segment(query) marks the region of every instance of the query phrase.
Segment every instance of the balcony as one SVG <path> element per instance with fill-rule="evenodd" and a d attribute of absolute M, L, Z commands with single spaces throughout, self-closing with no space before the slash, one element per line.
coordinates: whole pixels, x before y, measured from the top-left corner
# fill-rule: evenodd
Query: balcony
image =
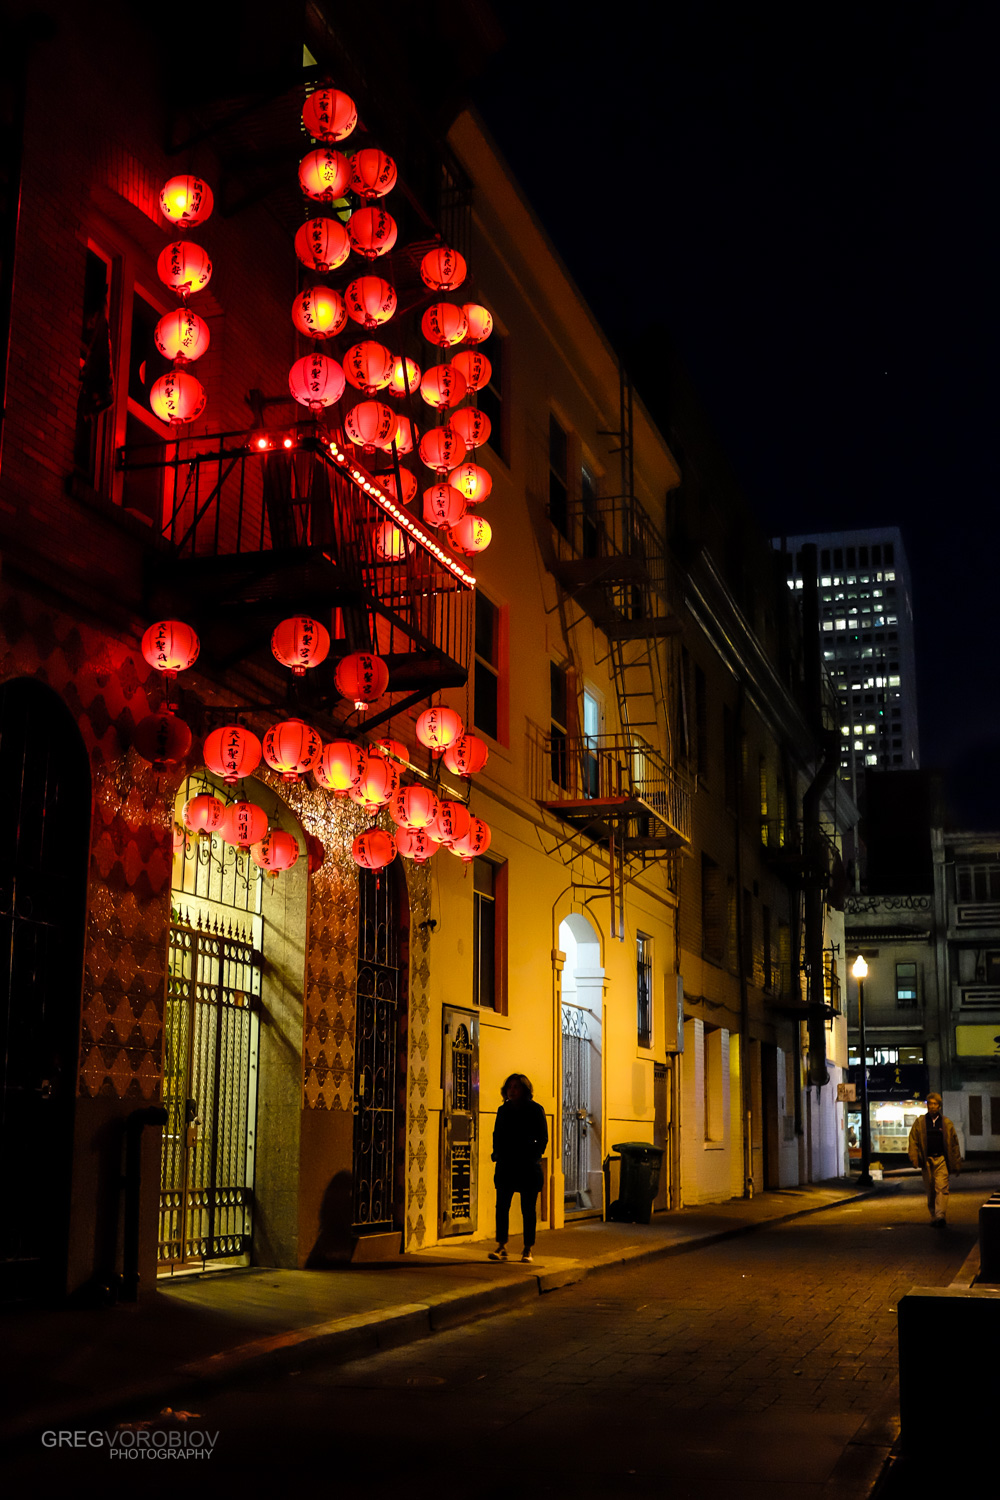
<path fill-rule="evenodd" d="M 643 507 L 631 496 L 603 497 L 591 496 L 574 503 L 567 500 L 550 509 L 550 519 L 555 531 L 555 556 L 551 570 L 565 589 L 611 640 L 645 639 L 679 633 L 680 623 L 667 604 L 667 546 Z"/>
<path fill-rule="evenodd" d="M 657 752 L 636 734 L 574 736 L 539 733 L 530 743 L 530 763 L 534 800 L 602 845 L 613 841 L 624 858 L 646 858 L 682 850 L 691 844 L 691 797 L 689 788 Z"/>

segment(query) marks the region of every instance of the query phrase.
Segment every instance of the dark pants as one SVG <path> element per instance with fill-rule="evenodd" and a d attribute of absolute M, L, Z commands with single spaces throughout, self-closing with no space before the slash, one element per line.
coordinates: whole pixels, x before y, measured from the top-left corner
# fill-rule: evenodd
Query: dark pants
<path fill-rule="evenodd" d="M 536 1223 L 536 1200 L 542 1184 L 542 1172 L 540 1166 L 534 1165 L 526 1169 L 513 1170 L 497 1167 L 495 1174 L 495 1183 L 497 1195 L 496 1214 L 496 1237 L 499 1244 L 506 1244 L 509 1234 L 509 1209 L 515 1193 L 519 1193 L 523 1224 L 523 1244 L 526 1249 L 532 1247 L 535 1241 Z"/>

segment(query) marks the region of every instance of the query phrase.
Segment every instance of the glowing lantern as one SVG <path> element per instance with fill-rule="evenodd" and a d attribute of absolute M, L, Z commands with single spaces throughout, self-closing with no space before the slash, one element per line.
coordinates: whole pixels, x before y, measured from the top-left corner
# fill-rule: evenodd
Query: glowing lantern
<path fill-rule="evenodd" d="M 488 385 L 492 375 L 492 367 L 486 356 L 477 350 L 462 350 L 452 358 L 451 364 L 464 378 L 468 388 L 478 391 Z"/>
<path fill-rule="evenodd" d="M 463 440 L 469 448 L 473 449 L 483 445 L 489 440 L 491 432 L 491 422 L 486 413 L 474 407 L 463 407 L 451 414 L 449 421 L 451 427 Z"/>
<path fill-rule="evenodd" d="M 394 836 L 398 854 L 410 859 L 418 864 L 426 862 L 440 847 L 440 843 L 428 835 L 424 830 L 407 828 L 400 826 Z"/>
<path fill-rule="evenodd" d="M 456 551 L 469 556 L 482 552 L 490 545 L 492 534 L 490 524 L 478 515 L 466 514 L 449 530 L 448 537 L 450 544 Z"/>
<path fill-rule="evenodd" d="M 466 394 L 467 383 L 463 375 L 451 365 L 438 365 L 427 369 L 422 376 L 420 389 L 422 397 L 427 404 L 436 409 L 442 410 L 458 404 Z"/>
<path fill-rule="evenodd" d="M 447 481 L 461 492 L 469 504 L 478 504 L 488 498 L 492 488 L 492 478 L 486 470 L 471 462 L 467 462 L 451 470 Z"/>
<path fill-rule="evenodd" d="M 466 450 L 464 441 L 450 423 L 427 431 L 421 439 L 419 446 L 419 454 L 422 461 L 426 466 L 440 473 L 445 473 L 459 460 L 464 456 Z"/>
<path fill-rule="evenodd" d="M 407 416 L 398 415 L 397 420 L 397 425 L 393 440 L 398 454 L 405 455 L 413 451 L 416 437 L 419 437 L 419 431 Z"/>
<path fill-rule="evenodd" d="M 308 153 L 299 164 L 299 181 L 304 194 L 315 201 L 331 202 L 343 196 L 349 184 L 350 172 L 348 161 L 342 153 L 330 148 L 321 148 Z"/>
<path fill-rule="evenodd" d="M 482 770 L 488 760 L 489 752 L 486 743 L 476 735 L 465 732 L 446 748 L 444 755 L 445 766 L 454 774 L 468 778 Z"/>
<path fill-rule="evenodd" d="M 393 836 L 382 830 L 374 829 L 360 835 L 352 843 L 352 858 L 362 868 L 376 871 L 386 867 L 396 856 L 396 843 Z"/>
<path fill-rule="evenodd" d="M 293 835 L 283 830 L 277 829 L 268 832 L 261 841 L 251 848 L 251 857 L 258 866 L 268 874 L 275 876 L 282 871 L 289 869 L 296 863 L 299 857 L 298 843 Z"/>
<path fill-rule="evenodd" d="M 464 804 L 448 799 L 442 799 L 436 819 L 429 829 L 431 836 L 447 846 L 461 839 L 468 833 L 472 818 Z"/>
<path fill-rule="evenodd" d="M 360 712 L 382 697 L 388 687 L 389 673 L 385 663 L 380 657 L 368 652 L 357 652 L 345 657 L 339 662 L 335 672 L 335 684 L 338 692 L 344 697 L 354 702 L 355 709 Z"/>
<path fill-rule="evenodd" d="M 384 806 L 389 802 L 398 788 L 400 775 L 398 767 L 386 757 L 377 755 L 368 755 L 362 778 L 348 789 L 348 797 L 359 806 L 372 811 Z"/>
<path fill-rule="evenodd" d="M 346 261 L 351 251 L 350 239 L 344 226 L 339 220 L 326 217 L 316 217 L 304 223 L 296 232 L 294 244 L 295 252 L 301 263 L 309 269 L 324 273 L 336 269 Z"/>
<path fill-rule="evenodd" d="M 183 759 L 191 749 L 192 737 L 190 729 L 174 712 L 164 712 L 144 717 L 136 726 L 133 738 L 134 747 L 140 756 L 151 763 L 154 771 L 161 771 Z"/>
<path fill-rule="evenodd" d="M 295 361 L 289 373 L 289 390 L 296 401 L 314 411 L 319 411 L 339 400 L 345 388 L 345 378 L 341 366 L 335 359 L 317 352 L 313 352 Z"/>
<path fill-rule="evenodd" d="M 200 358 L 209 347 L 210 333 L 208 325 L 203 319 L 186 307 L 167 314 L 158 321 L 154 331 L 154 341 L 160 353 L 169 360 L 182 364 Z"/>
<path fill-rule="evenodd" d="M 383 447 L 390 443 L 395 432 L 397 423 L 396 414 L 388 407 L 376 401 L 366 401 L 360 403 L 348 412 L 344 424 L 346 434 L 351 441 L 362 448 L 365 453 L 373 453 L 377 447 Z"/>
<path fill-rule="evenodd" d="M 465 338 L 467 330 L 467 322 L 464 314 L 459 306 L 448 303 L 436 303 L 427 308 L 421 320 L 421 331 L 429 343 L 444 348 L 460 343 Z"/>
<path fill-rule="evenodd" d="M 403 532 L 390 521 L 385 521 L 377 525 L 374 530 L 374 546 L 377 556 L 384 561 L 396 563 L 404 560 L 406 553 L 406 540 Z"/>
<path fill-rule="evenodd" d="M 322 750 L 322 741 L 317 731 L 300 719 L 292 718 L 272 726 L 266 733 L 263 740 L 263 756 L 270 767 L 281 773 L 283 781 L 296 782 L 317 763 Z"/>
<path fill-rule="evenodd" d="M 351 161 L 351 185 L 354 192 L 367 201 L 382 197 L 392 190 L 397 180 L 397 168 L 392 158 L 384 152 L 375 148 L 363 148 L 355 153 Z"/>
<path fill-rule="evenodd" d="M 415 392 L 419 386 L 422 373 L 419 365 L 411 358 L 399 356 L 395 356 L 393 360 L 389 386 L 393 394 L 400 397 Z"/>
<path fill-rule="evenodd" d="M 225 804 L 218 798 L 208 793 L 201 793 L 187 800 L 182 808 L 182 821 L 185 828 L 200 835 L 210 835 L 221 828 L 226 812 Z"/>
<path fill-rule="evenodd" d="M 147 629 L 142 637 L 141 648 L 143 656 L 149 665 L 162 674 L 168 681 L 176 677 L 180 671 L 188 670 L 197 659 L 200 651 L 200 642 L 195 630 L 184 622 L 169 620 L 158 622 Z"/>
<path fill-rule="evenodd" d="M 245 849 L 262 840 L 268 831 L 268 817 L 265 811 L 257 805 L 247 801 L 238 801 L 229 805 L 219 829 L 220 837 L 226 842 Z"/>
<path fill-rule="evenodd" d="M 314 339 L 326 339 L 341 333 L 347 322 L 347 313 L 342 296 L 336 291 L 321 284 L 299 293 L 292 304 L 292 320 L 296 329 L 305 336 Z"/>
<path fill-rule="evenodd" d="M 466 507 L 465 499 L 452 485 L 441 483 L 423 491 L 423 518 L 429 525 L 440 528 L 453 528 L 463 518 Z"/>
<path fill-rule="evenodd" d="M 206 766 L 230 785 L 234 785 L 239 779 L 252 774 L 259 764 L 262 753 L 262 744 L 253 732 L 240 725 L 227 725 L 211 732 L 204 741 L 203 756 Z"/>
<path fill-rule="evenodd" d="M 363 276 L 350 282 L 343 293 L 348 316 L 354 321 L 369 329 L 373 329 L 391 319 L 396 309 L 396 295 L 389 283 L 379 277 Z"/>
<path fill-rule="evenodd" d="M 429 828 L 437 816 L 439 809 L 439 799 L 430 788 L 420 785 L 414 785 L 399 789 L 394 795 L 388 806 L 389 815 L 396 824 L 414 830 L 423 830 Z"/>
<path fill-rule="evenodd" d="M 420 274 L 425 284 L 433 290 L 440 291 L 449 291 L 455 289 L 464 281 L 467 271 L 465 258 L 457 251 L 442 245 L 428 252 L 421 261 Z"/>
<path fill-rule="evenodd" d="M 321 868 L 325 860 L 325 848 L 322 842 L 318 837 L 307 832 L 305 837 L 308 870 L 311 875 Z"/>
<path fill-rule="evenodd" d="M 491 334 L 493 330 L 493 317 L 486 308 L 478 304 L 471 303 L 462 305 L 462 310 L 466 316 L 468 327 L 466 338 L 469 343 L 478 344 L 486 340 Z"/>
<path fill-rule="evenodd" d="M 175 426 L 184 425 L 194 421 L 201 415 L 206 403 L 206 394 L 200 382 L 194 376 L 175 368 L 159 378 L 153 385 L 150 392 L 150 406 L 153 413 L 163 421 Z"/>
<path fill-rule="evenodd" d="M 181 228 L 196 226 L 206 221 L 212 213 L 214 204 L 212 191 L 208 184 L 197 176 L 174 176 L 166 182 L 160 192 L 159 203 L 161 211 L 170 222 Z"/>
<path fill-rule="evenodd" d="M 402 742 L 387 736 L 370 742 L 368 747 L 370 755 L 387 756 L 404 762 L 408 762 L 408 753 L 406 745 Z"/>
<path fill-rule="evenodd" d="M 463 862 L 468 863 L 474 858 L 485 853 L 491 843 L 491 830 L 483 820 L 473 816 L 470 820 L 470 827 L 465 835 L 454 840 L 450 846 L 450 852 L 462 858 Z"/>
<path fill-rule="evenodd" d="M 395 475 L 391 473 L 381 476 L 380 481 L 384 489 L 400 504 L 409 505 L 417 493 L 418 485 L 416 477 L 407 469 L 403 468 L 399 470 L 402 490 L 402 494 L 397 493 L 396 479 Z"/>
<path fill-rule="evenodd" d="M 188 241 L 178 241 L 168 244 L 160 253 L 157 260 L 157 273 L 162 283 L 184 297 L 201 290 L 209 283 L 212 273 L 211 261 L 202 247 Z"/>
<path fill-rule="evenodd" d="M 367 765 L 367 755 L 358 745 L 346 740 L 331 741 L 324 748 L 319 762 L 314 769 L 314 776 L 321 786 L 336 793 L 346 793 L 350 787 L 360 782 Z"/>
<path fill-rule="evenodd" d="M 438 705 L 423 712 L 417 719 L 415 729 L 417 737 L 424 746 L 430 748 L 435 756 L 440 756 L 444 750 L 462 735 L 464 728 L 461 717 L 455 710 L 445 706 Z"/>
<path fill-rule="evenodd" d="M 349 348 L 343 358 L 343 367 L 347 381 L 357 389 L 371 395 L 384 388 L 390 383 L 393 358 L 388 349 L 376 341 L 366 340 Z"/>
<path fill-rule="evenodd" d="M 282 621 L 273 632 L 271 642 L 272 651 L 276 659 L 298 676 L 304 676 L 307 670 L 321 664 L 329 654 L 330 642 L 329 632 L 323 625 L 310 617 L 296 616 Z"/>
<path fill-rule="evenodd" d="M 346 226 L 353 250 L 366 259 L 374 260 L 391 250 L 397 239 L 397 226 L 393 217 L 383 207 L 365 207 L 352 214 Z"/>
<path fill-rule="evenodd" d="M 305 101 L 302 112 L 302 120 L 306 130 L 315 139 L 331 142 L 344 140 L 351 134 L 357 124 L 358 112 L 354 101 L 344 92 L 332 89 L 313 91 Z"/>

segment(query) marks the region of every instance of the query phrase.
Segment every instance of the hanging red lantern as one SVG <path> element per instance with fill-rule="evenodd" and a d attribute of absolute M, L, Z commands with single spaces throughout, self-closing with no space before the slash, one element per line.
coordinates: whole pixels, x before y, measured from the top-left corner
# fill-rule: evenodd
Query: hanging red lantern
<path fill-rule="evenodd" d="M 483 820 L 473 816 L 470 820 L 470 826 L 465 835 L 454 840 L 450 846 L 450 852 L 460 857 L 466 863 L 486 852 L 491 842 L 491 830 Z"/>
<path fill-rule="evenodd" d="M 351 186 L 356 194 L 367 201 L 382 197 L 392 190 L 397 180 L 397 167 L 392 158 L 380 149 L 364 148 L 355 153 L 351 161 Z"/>
<path fill-rule="evenodd" d="M 444 755 L 445 766 L 454 774 L 467 779 L 482 770 L 488 761 L 489 752 L 486 743 L 476 735 L 467 732 L 461 735 L 446 748 Z"/>
<path fill-rule="evenodd" d="M 393 359 L 389 387 L 393 394 L 399 397 L 414 393 L 419 387 L 421 376 L 421 368 L 413 359 L 396 355 Z"/>
<path fill-rule="evenodd" d="M 176 764 L 185 758 L 191 748 L 192 738 L 190 729 L 174 712 L 164 712 L 144 717 L 134 728 L 133 745 L 139 755 L 151 763 L 154 770 L 158 772 Z"/>
<path fill-rule="evenodd" d="M 347 229 L 353 250 L 367 260 L 374 260 L 390 251 L 397 240 L 397 226 L 393 217 L 381 206 L 358 209 L 348 220 Z"/>
<path fill-rule="evenodd" d="M 302 224 L 296 233 L 294 243 L 295 252 L 300 262 L 309 269 L 323 273 L 336 269 L 347 260 L 351 249 L 350 240 L 344 225 L 337 219 L 326 217 L 315 217 Z"/>
<path fill-rule="evenodd" d="M 347 740 L 337 740 L 326 744 L 313 773 L 319 784 L 327 790 L 337 793 L 346 793 L 352 785 L 356 785 L 361 780 L 367 765 L 367 754 L 362 748 Z"/>
<path fill-rule="evenodd" d="M 425 284 L 433 290 L 440 291 L 451 291 L 461 285 L 467 275 L 467 265 L 463 256 L 457 251 L 442 244 L 428 252 L 421 261 L 420 274 Z"/>
<path fill-rule="evenodd" d="M 370 754 L 375 755 L 387 756 L 404 762 L 408 762 L 408 754 L 406 745 L 402 742 L 393 738 L 386 736 L 370 742 L 368 748 Z"/>
<path fill-rule="evenodd" d="M 206 394 L 201 384 L 195 377 L 180 369 L 174 369 L 157 379 L 150 390 L 150 407 L 154 414 L 163 421 L 173 426 L 186 425 L 198 419 L 206 404 Z"/>
<path fill-rule="evenodd" d="M 226 842 L 245 850 L 252 845 L 261 841 L 268 831 L 268 817 L 265 811 L 257 805 L 247 801 L 237 801 L 228 806 L 219 829 L 220 837 Z"/>
<path fill-rule="evenodd" d="M 447 846 L 464 837 L 469 831 L 471 820 L 468 810 L 464 804 L 448 799 L 441 799 L 438 814 L 429 830 L 431 836 Z"/>
<path fill-rule="evenodd" d="M 492 488 L 492 478 L 486 470 L 472 462 L 465 462 L 449 472 L 448 482 L 462 493 L 468 504 L 479 504 L 488 498 Z"/>
<path fill-rule="evenodd" d="M 337 402 L 343 393 L 345 386 L 344 374 L 340 365 L 335 359 L 317 352 L 312 352 L 295 361 L 289 373 L 289 390 L 296 401 L 313 411 L 317 412 Z"/>
<path fill-rule="evenodd" d="M 159 351 L 167 359 L 182 364 L 197 360 L 208 350 L 210 339 L 209 325 L 201 318 L 185 306 L 165 315 L 159 320 L 154 331 L 154 341 Z"/>
<path fill-rule="evenodd" d="M 466 507 L 465 498 L 452 485 L 442 483 L 423 490 L 423 518 L 429 525 L 440 528 L 453 528 L 463 518 Z"/>
<path fill-rule="evenodd" d="M 187 241 L 178 241 L 168 244 L 160 253 L 157 260 L 157 274 L 162 283 L 183 297 L 202 290 L 209 283 L 212 273 L 211 261 L 202 247 Z"/>
<path fill-rule="evenodd" d="M 376 555 L 383 561 L 394 563 L 404 561 L 406 554 L 406 539 L 403 532 L 390 521 L 385 521 L 375 526 L 373 536 L 373 543 Z"/>
<path fill-rule="evenodd" d="M 393 497 L 399 504 L 408 505 L 413 501 L 418 489 L 417 479 L 408 469 L 401 467 L 399 471 L 401 483 L 401 495 L 397 491 L 395 473 L 390 473 L 380 476 L 380 482 L 385 491 Z"/>
<path fill-rule="evenodd" d="M 192 627 L 181 621 L 167 620 L 151 625 L 144 633 L 141 644 L 142 654 L 147 663 L 168 680 L 175 678 L 179 672 L 189 669 L 197 659 L 200 651 L 200 642 L 197 634 Z"/>
<path fill-rule="evenodd" d="M 415 437 L 419 437 L 419 431 L 408 417 L 398 414 L 396 430 L 393 438 L 398 456 L 403 456 L 413 451 L 415 443 Z"/>
<path fill-rule="evenodd" d="M 226 725 L 211 732 L 205 739 L 203 750 L 203 759 L 209 770 L 222 777 L 227 784 L 234 785 L 239 780 L 253 773 L 259 764 L 262 756 L 262 745 L 255 733 L 240 725 Z"/>
<path fill-rule="evenodd" d="M 453 357 L 451 364 L 464 378 L 469 389 L 479 391 L 489 384 L 492 374 L 491 363 L 483 353 L 475 349 L 461 351 Z"/>
<path fill-rule="evenodd" d="M 486 340 L 492 334 L 494 323 L 493 317 L 486 308 L 477 303 L 463 304 L 462 308 L 467 320 L 468 329 L 466 337 L 467 342 L 471 344 L 478 344 Z"/>
<path fill-rule="evenodd" d="M 281 664 L 289 668 L 297 676 L 304 676 L 306 672 L 322 663 L 328 655 L 330 647 L 330 634 L 323 625 L 310 617 L 296 616 L 282 621 L 274 630 L 271 640 L 272 653 Z"/>
<path fill-rule="evenodd" d="M 212 213 L 214 204 L 212 191 L 206 182 L 195 176 L 182 175 L 173 177 L 164 184 L 159 195 L 160 210 L 171 223 L 181 228 L 196 226 L 206 221 Z"/>
<path fill-rule="evenodd" d="M 352 843 L 352 857 L 360 867 L 375 871 L 380 870 L 392 862 L 396 854 L 396 842 L 391 834 L 379 829 L 373 829 L 360 835 Z"/>
<path fill-rule="evenodd" d="M 397 302 L 396 294 L 390 284 L 381 278 L 373 276 L 363 276 L 351 281 L 345 289 L 344 296 L 348 316 L 354 321 L 369 329 L 373 329 L 389 320 L 395 314 Z"/>
<path fill-rule="evenodd" d="M 315 835 L 305 832 L 305 838 L 308 872 L 313 875 L 321 868 L 325 861 L 325 848 L 321 840 Z"/>
<path fill-rule="evenodd" d="M 430 749 L 435 756 L 440 756 L 444 750 L 462 735 L 464 727 L 461 717 L 455 710 L 443 705 L 437 705 L 426 710 L 417 718 L 415 729 L 417 737 L 424 746 Z"/>
<path fill-rule="evenodd" d="M 293 718 L 278 723 L 267 730 L 263 740 L 263 755 L 268 765 L 281 774 L 283 782 L 296 782 L 317 763 L 322 750 L 322 741 L 317 731 L 301 719 Z"/>
<path fill-rule="evenodd" d="M 368 454 L 391 443 L 397 424 L 396 414 L 384 404 L 372 400 L 359 403 L 347 413 L 344 426 L 348 438 Z"/>
<path fill-rule="evenodd" d="M 421 396 L 427 404 L 436 409 L 441 410 L 457 405 L 466 394 L 467 384 L 462 374 L 451 365 L 438 365 L 425 370 L 421 380 Z"/>
<path fill-rule="evenodd" d="M 421 784 L 398 789 L 388 804 L 389 815 L 396 824 L 412 830 L 424 830 L 432 825 L 439 811 L 439 799 L 431 789 Z"/>
<path fill-rule="evenodd" d="M 342 296 L 337 291 L 322 285 L 317 285 L 297 294 L 292 306 L 292 320 L 296 329 L 307 338 L 326 339 L 338 335 L 347 324 L 347 313 Z"/>
<path fill-rule="evenodd" d="M 333 89 L 313 90 L 306 100 L 302 112 L 302 120 L 306 130 L 314 139 L 330 142 L 343 141 L 352 133 L 357 123 L 358 111 L 353 99 L 342 91 Z"/>
<path fill-rule="evenodd" d="M 350 183 L 350 169 L 346 157 L 339 151 L 327 147 L 312 151 L 302 158 L 299 167 L 299 181 L 303 193 L 313 201 L 330 202 L 342 198 Z"/>
<path fill-rule="evenodd" d="M 442 846 L 424 830 L 400 826 L 394 835 L 397 851 L 403 857 L 413 860 L 417 864 L 425 863 Z"/>
<path fill-rule="evenodd" d="M 430 305 L 424 313 L 421 322 L 421 330 L 426 340 L 437 347 L 446 348 L 462 342 L 467 333 L 467 321 L 461 307 L 454 304 L 444 302 Z"/>
<path fill-rule="evenodd" d="M 389 673 L 385 663 L 381 658 L 369 652 L 356 652 L 345 657 L 338 663 L 335 673 L 335 684 L 338 692 L 345 698 L 354 702 L 355 709 L 361 712 L 384 695 L 388 686 Z"/>
<path fill-rule="evenodd" d="M 463 440 L 450 422 L 442 426 L 431 429 L 424 434 L 419 445 L 419 454 L 422 461 L 426 466 L 439 473 L 445 473 L 464 457 L 466 448 Z"/>
<path fill-rule="evenodd" d="M 279 828 L 269 831 L 260 842 L 251 847 L 251 857 L 258 866 L 267 873 L 275 876 L 281 872 L 292 868 L 299 858 L 298 840 L 291 834 Z"/>
<path fill-rule="evenodd" d="M 399 786 L 399 768 L 387 758 L 379 755 L 368 755 L 362 778 L 348 789 L 348 798 L 366 810 L 373 811 L 388 804 Z"/>
<path fill-rule="evenodd" d="M 209 836 L 221 828 L 226 812 L 226 806 L 220 799 L 209 793 L 201 793 L 187 800 L 182 809 L 182 821 L 185 828 L 200 835 Z"/>
<path fill-rule="evenodd" d="M 485 550 L 490 544 L 492 536 L 492 529 L 487 521 L 478 515 L 466 514 L 449 530 L 448 539 L 454 550 L 469 556 L 477 554 Z"/>
<path fill-rule="evenodd" d="M 491 432 L 491 421 L 486 413 L 475 407 L 461 407 L 450 415 L 449 422 L 452 428 L 463 440 L 469 449 L 474 449 L 483 445 L 489 440 Z"/>
<path fill-rule="evenodd" d="M 345 377 L 351 385 L 371 396 L 389 385 L 392 372 L 392 354 L 381 344 L 370 339 L 349 347 L 342 359 Z"/>

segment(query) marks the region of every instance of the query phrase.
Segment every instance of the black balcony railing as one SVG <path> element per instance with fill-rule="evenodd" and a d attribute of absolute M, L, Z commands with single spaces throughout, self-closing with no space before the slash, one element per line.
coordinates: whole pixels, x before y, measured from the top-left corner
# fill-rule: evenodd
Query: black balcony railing
<path fill-rule="evenodd" d="M 571 820 L 599 831 L 604 821 L 614 819 L 621 826 L 624 837 L 636 850 L 661 843 L 677 849 L 691 841 L 691 796 L 684 780 L 640 736 L 632 734 L 568 736 L 542 733 L 529 738 L 532 782 L 535 798 L 544 805 Z"/>

